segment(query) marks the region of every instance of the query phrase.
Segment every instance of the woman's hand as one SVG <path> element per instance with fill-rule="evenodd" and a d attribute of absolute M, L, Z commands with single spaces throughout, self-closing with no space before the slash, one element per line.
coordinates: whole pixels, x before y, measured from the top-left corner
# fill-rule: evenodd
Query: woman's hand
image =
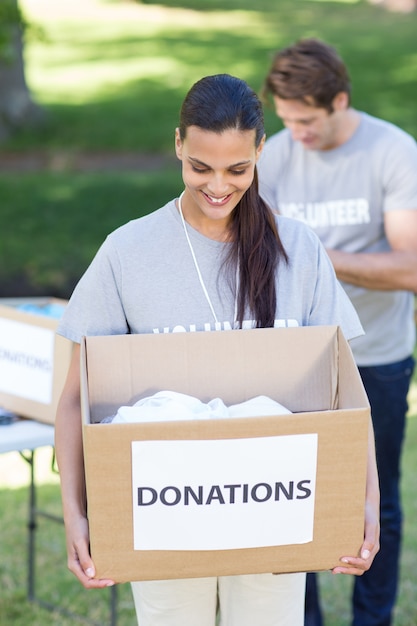
<path fill-rule="evenodd" d="M 80 389 L 80 344 L 74 344 L 71 363 L 61 397 L 58 404 L 55 422 L 55 446 L 60 476 L 63 511 L 65 526 L 68 558 L 67 563 L 69 570 L 75 575 L 85 588 L 100 588 L 113 585 L 114 581 L 107 579 L 95 580 L 95 568 L 89 550 L 89 528 L 86 514 L 87 508 L 81 424 Z"/>
<path fill-rule="evenodd" d="M 108 587 L 114 585 L 114 581 L 107 579 L 95 579 L 95 568 L 89 550 L 89 537 L 88 522 L 86 518 L 80 517 L 69 525 L 66 523 L 67 547 L 68 558 L 67 562 L 68 568 L 78 579 L 84 587 L 88 589 Z"/>
<path fill-rule="evenodd" d="M 343 557 L 339 560 L 347 565 L 345 566 L 338 566 L 333 569 L 331 573 L 338 574 L 348 574 L 361 576 L 365 571 L 369 570 L 376 555 L 379 550 L 379 540 L 380 528 L 378 514 L 378 509 L 368 501 L 365 508 L 365 534 L 364 541 L 361 548 L 360 557 Z"/>

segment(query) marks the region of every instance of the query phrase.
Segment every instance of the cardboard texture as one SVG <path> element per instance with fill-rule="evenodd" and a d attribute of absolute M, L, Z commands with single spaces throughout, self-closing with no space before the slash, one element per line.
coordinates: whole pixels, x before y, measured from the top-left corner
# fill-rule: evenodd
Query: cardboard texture
<path fill-rule="evenodd" d="M 0 406 L 21 416 L 38 420 L 47 423 L 54 423 L 57 405 L 66 377 L 72 353 L 72 343 L 55 334 L 59 320 L 50 316 L 20 310 L 18 306 L 27 304 L 39 307 L 57 304 L 65 306 L 68 301 L 60 299 L 47 297 L 35 297 L 33 298 L 8 298 L 0 299 L 0 370 L 4 373 L 0 378 Z"/>
<path fill-rule="evenodd" d="M 338 327 L 310 327 L 306 328 L 267 329 L 156 335 L 132 335 L 84 338 L 81 353 L 81 384 L 84 452 L 92 555 L 99 578 L 111 578 L 118 582 L 270 572 L 276 573 L 327 570 L 337 565 L 341 556 L 357 554 L 363 540 L 368 431 L 370 414 L 368 401 L 348 344 Z M 220 439 L 273 436 L 318 433 L 318 452 L 313 541 L 304 544 L 210 551 L 151 551 L 133 549 L 131 442 L 147 440 Z M 290 409 L 293 415 L 233 419 L 125 424 L 97 424 L 103 418 L 114 414 L 121 405 L 131 405 L 139 399 L 165 389 L 195 396 L 205 402 L 219 396 L 227 405 L 239 403 L 259 395 L 266 395 Z"/>

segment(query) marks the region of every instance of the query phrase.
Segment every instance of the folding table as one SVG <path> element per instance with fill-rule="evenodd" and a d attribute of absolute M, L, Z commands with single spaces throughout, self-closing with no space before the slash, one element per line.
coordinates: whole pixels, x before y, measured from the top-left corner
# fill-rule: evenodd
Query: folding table
<path fill-rule="evenodd" d="M 29 419 L 18 419 L 9 424 L 0 426 L 0 454 L 15 451 L 19 452 L 21 456 L 30 466 L 29 504 L 28 523 L 28 568 L 27 591 L 28 599 L 50 610 L 57 610 L 70 615 L 87 623 L 94 624 L 95 622 L 75 613 L 70 613 L 56 605 L 50 604 L 36 597 L 35 581 L 36 531 L 38 517 L 44 517 L 56 522 L 63 523 L 63 518 L 37 508 L 35 462 L 36 449 L 45 446 L 51 446 L 53 451 L 52 466 L 54 462 L 54 426 Z M 110 587 L 110 626 L 116 626 L 117 620 L 117 586 Z"/>

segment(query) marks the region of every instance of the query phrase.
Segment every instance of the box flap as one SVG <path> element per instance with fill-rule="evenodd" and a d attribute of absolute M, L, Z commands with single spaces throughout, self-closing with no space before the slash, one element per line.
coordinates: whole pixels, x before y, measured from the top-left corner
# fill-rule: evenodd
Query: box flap
<path fill-rule="evenodd" d="M 369 403 L 367 395 L 354 360 L 350 346 L 346 340 L 340 328 L 338 329 L 338 347 L 339 361 L 338 368 L 339 372 L 338 393 L 338 404 L 339 408 L 350 408 L 369 407 Z"/>
<path fill-rule="evenodd" d="M 207 333 L 184 333 L 161 335 L 131 335 L 85 338 L 89 372 L 88 387 L 92 422 L 99 422 L 105 417 L 113 415 L 121 405 L 131 405 L 141 398 L 162 390 L 169 390 L 196 396 L 205 403 L 218 396 L 227 404 L 234 404 L 259 395 L 266 395 L 279 402 L 294 412 L 309 410 L 328 410 L 337 406 L 338 360 L 337 327 L 311 327 L 307 328 L 239 330 Z"/>

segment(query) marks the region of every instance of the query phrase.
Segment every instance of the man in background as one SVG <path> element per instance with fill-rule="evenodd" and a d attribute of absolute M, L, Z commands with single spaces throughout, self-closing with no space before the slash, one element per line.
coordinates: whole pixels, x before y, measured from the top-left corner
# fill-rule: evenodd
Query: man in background
<path fill-rule="evenodd" d="M 412 355 L 415 343 L 414 295 L 417 291 L 417 146 L 414 139 L 396 126 L 352 108 L 350 101 L 350 81 L 345 65 L 333 48 L 317 39 L 305 39 L 277 53 L 265 81 L 264 96 L 272 96 L 276 112 L 286 128 L 271 137 L 266 144 L 258 166 L 261 193 L 270 206 L 282 214 L 308 223 L 316 232 L 326 247 L 336 272 L 358 313 L 366 334 L 350 343 L 370 402 L 374 426 L 381 495 L 381 547 L 370 570 L 361 577 L 355 578 L 353 596 L 353 626 L 391 626 L 398 584 L 402 526 L 400 495 L 400 466 L 407 408 L 407 396 L 414 366 Z M 306 611 L 306 626 L 323 624 L 315 573 L 307 576 Z"/>

